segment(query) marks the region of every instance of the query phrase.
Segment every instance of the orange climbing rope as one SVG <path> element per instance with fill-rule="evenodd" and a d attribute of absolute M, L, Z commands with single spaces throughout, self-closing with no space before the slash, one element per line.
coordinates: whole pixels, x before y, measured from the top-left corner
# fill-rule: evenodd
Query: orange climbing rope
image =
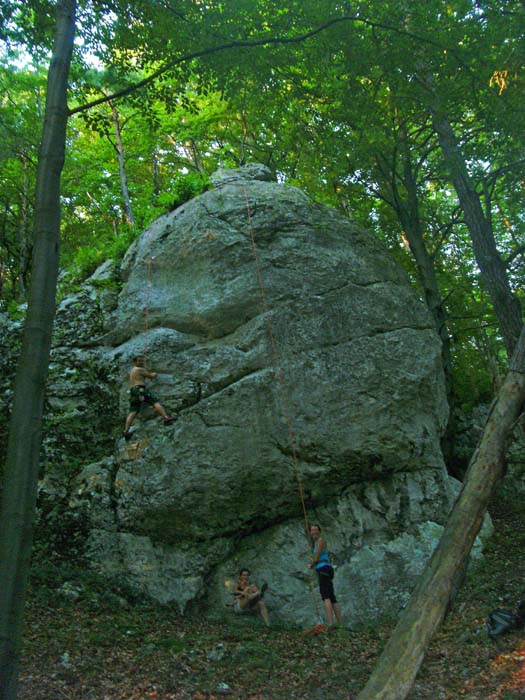
<path fill-rule="evenodd" d="M 310 546 L 309 526 L 303 486 L 292 423 L 290 407 L 279 355 L 270 317 L 270 309 L 268 303 L 253 229 L 250 205 L 247 191 L 244 185 L 243 190 L 246 203 L 248 226 L 255 263 L 260 294 L 265 313 L 265 320 L 270 340 L 274 364 L 281 395 L 287 427 L 292 458 L 301 504 L 306 535 Z M 146 269 L 145 328 L 146 335 L 150 328 L 151 275 L 151 271 L 153 259 L 150 236 L 148 234 L 148 243 Z M 148 347 L 144 351 L 145 358 L 147 357 Z"/>
<path fill-rule="evenodd" d="M 146 272 L 146 286 L 145 309 L 145 323 L 146 345 L 143 353 L 146 365 L 147 367 L 147 358 L 149 350 L 149 341 L 150 341 L 148 333 L 150 328 L 150 314 L 151 292 L 151 272 L 153 259 L 151 241 L 151 232 L 147 232 L 147 242 L 148 244 L 147 249 Z"/>
<path fill-rule="evenodd" d="M 271 345 L 274 364 L 279 385 L 284 415 L 286 420 L 293 464 L 304 518 L 305 533 L 310 549 L 312 544 L 309 530 L 309 526 L 303 486 L 299 462 L 297 454 L 295 435 L 293 429 L 290 406 L 279 355 L 270 317 L 270 310 L 267 298 L 253 229 L 251 212 L 247 190 L 243 185 L 243 189 L 246 205 L 248 226 L 255 263 L 260 294 L 265 314 L 265 320 Z M 318 624 L 310 629 L 306 630 L 304 634 L 317 634 L 326 630 L 326 625 Z M 314 605 L 316 617 L 320 620 L 320 613 L 317 599 L 309 583 L 308 586 Z"/>
<path fill-rule="evenodd" d="M 287 423 L 289 440 L 291 452 L 302 508 L 306 535 L 311 547 L 311 542 L 309 532 L 309 526 L 303 486 L 297 453 L 295 435 L 293 431 L 291 416 L 290 405 L 284 379 L 278 350 L 270 318 L 270 309 L 267 300 L 253 228 L 252 221 L 251 211 L 246 187 L 242 186 L 246 203 L 248 226 L 256 268 L 257 277 L 260 294 L 265 313 L 265 319 L 271 344 L 273 359 L 280 390 L 284 411 L 284 415 Z"/>

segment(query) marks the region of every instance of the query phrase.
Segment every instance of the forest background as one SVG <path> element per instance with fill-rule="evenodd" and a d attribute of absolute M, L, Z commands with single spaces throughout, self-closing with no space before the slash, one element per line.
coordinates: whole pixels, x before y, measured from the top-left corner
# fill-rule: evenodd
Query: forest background
<path fill-rule="evenodd" d="M 460 475 L 465 466 L 452 453 L 458 415 L 491 398 L 522 330 L 519 285 L 523 252 L 523 111 L 520 105 L 524 75 L 524 2 L 331 2 L 118 2 L 15 2 L 0 2 L 2 21 L 2 192 L 0 240 L 0 286 L 3 309 L 19 315 L 32 281 L 48 272 L 35 253 L 46 219 L 60 221 L 61 256 L 59 294 L 67 293 L 105 259 L 119 256 L 151 220 L 206 189 L 209 175 L 219 167 L 257 161 L 270 165 L 282 182 L 299 185 L 316 199 L 335 206 L 382 238 L 417 285 L 440 335 L 452 419 L 443 446 L 451 471 Z M 50 126 L 59 111 L 67 134 L 38 152 L 42 125 Z M 63 147 L 66 155 L 60 190 L 62 214 L 54 203 L 53 183 L 61 176 Z M 62 62 L 62 73 L 52 104 L 53 71 Z M 70 67 L 66 40 L 77 28 Z M 57 28 L 53 58 L 49 60 L 55 24 Z M 60 83 L 68 83 L 66 108 Z M 42 319 L 51 308 L 41 301 Z M 49 111 L 44 120 L 45 89 Z"/>
<path fill-rule="evenodd" d="M 523 3 L 515 2 L 389 2 L 250 2 L 229 3 L 155 2 L 85 4 L 80 8 L 68 99 L 67 154 L 62 178 L 61 267 L 60 290 L 63 295 L 107 258 L 122 255 L 130 243 L 155 218 L 203 191 L 212 171 L 255 161 L 271 166 L 281 181 L 302 187 L 317 200 L 336 207 L 380 237 L 406 269 L 431 310 L 443 342 L 443 355 L 452 406 L 469 408 L 488 399 L 499 382 L 505 355 L 488 289 L 480 272 L 455 186 L 455 170 L 462 167 L 479 202 L 512 290 L 519 287 L 519 269 L 523 259 L 524 118 L 521 106 L 524 76 Z M 45 83 L 54 23 L 53 3 L 3 3 L 2 100 L 1 129 L 0 290 L 2 309 L 14 312 L 27 298 L 31 267 L 35 181 L 45 101 Z M 217 46 L 280 37 L 291 39 L 346 16 L 306 41 L 214 50 Z M 439 118 L 452 130 L 461 162 L 456 164 L 440 145 Z M 201 51 L 204 55 L 178 63 L 180 57 Z M 118 99 L 109 96 L 132 90 Z M 146 78 L 159 71 L 156 81 Z"/>

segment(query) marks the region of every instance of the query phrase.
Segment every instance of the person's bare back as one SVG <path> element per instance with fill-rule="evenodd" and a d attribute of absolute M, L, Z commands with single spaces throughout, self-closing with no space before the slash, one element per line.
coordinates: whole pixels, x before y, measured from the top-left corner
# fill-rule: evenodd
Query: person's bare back
<path fill-rule="evenodd" d="M 132 367 L 129 378 L 130 387 L 139 386 L 145 386 L 145 379 L 153 379 L 157 376 L 157 372 L 151 372 L 147 371 L 144 367 L 139 365 L 136 365 Z"/>
<path fill-rule="evenodd" d="M 149 405 L 164 419 L 164 425 L 169 425 L 175 421 L 177 417 L 169 416 L 154 394 L 146 386 L 146 379 L 155 379 L 157 376 L 157 372 L 149 372 L 145 367 L 146 361 L 144 356 L 138 356 L 133 359 L 133 365 L 129 377 L 130 391 L 129 389 L 130 403 L 130 412 L 127 416 L 123 435 L 126 440 L 130 439 L 132 435 L 130 429 L 138 413 L 143 405 Z"/>

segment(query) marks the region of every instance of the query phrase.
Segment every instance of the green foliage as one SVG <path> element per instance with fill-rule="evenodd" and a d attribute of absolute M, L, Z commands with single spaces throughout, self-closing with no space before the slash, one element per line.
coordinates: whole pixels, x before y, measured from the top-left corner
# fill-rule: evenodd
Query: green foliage
<path fill-rule="evenodd" d="M 32 244 L 33 192 L 36 179 L 36 167 L 38 144 L 43 116 L 43 94 L 45 77 L 43 69 L 22 70 L 14 67 L 0 55 L 0 87 L 3 96 L 1 100 L 0 137 L 0 189 L 2 193 L 0 200 L 0 306 L 13 301 L 22 302 L 25 298 L 29 277 Z"/>
<path fill-rule="evenodd" d="M 81 282 L 91 275 L 97 268 L 101 264 L 105 261 L 111 259 L 117 262 L 121 261 L 127 250 L 133 241 L 137 238 L 138 234 L 137 230 L 131 230 L 117 237 L 112 237 L 100 240 L 95 248 L 93 245 L 85 245 L 77 249 L 73 256 L 69 269 L 70 274 L 69 278 L 68 289 L 71 282 L 73 284 Z"/>
<path fill-rule="evenodd" d="M 171 188 L 169 194 L 171 200 L 169 208 L 174 209 L 206 191 L 208 188 L 208 180 L 198 173 L 189 173 L 177 176 L 174 180 Z M 165 201 L 161 197 L 158 198 L 160 202 Z"/>
<path fill-rule="evenodd" d="M 107 14 L 106 3 L 79 3 L 79 40 L 72 69 L 71 108 L 129 88 L 161 69 L 157 79 L 113 102 L 121 131 L 122 161 L 119 167 L 114 110 L 106 101 L 70 118 L 66 163 L 62 180 L 62 259 L 70 291 L 109 257 L 119 261 L 136 236 L 158 216 L 205 191 L 212 171 L 254 160 L 269 165 L 283 181 L 302 187 L 319 201 L 338 208 L 383 240 L 425 298 L 421 269 L 407 240 L 407 221 L 416 221 L 446 314 L 452 354 L 453 396 L 464 408 L 489 398 L 505 364 L 501 341 L 485 288 L 481 290 L 469 240 L 429 116 L 429 79 L 460 139 L 472 178 L 490 217 L 499 251 L 509 260 L 508 273 L 513 289 L 521 288 L 523 256 L 523 141 L 525 113 L 521 107 L 524 54 L 522 36 L 523 4 L 518 1 L 473 4 L 470 0 L 420 2 L 358 1 L 351 6 L 358 19 L 334 25 L 307 41 L 219 51 L 213 49 L 232 41 L 281 37 L 290 39 L 349 11 L 336 3 L 237 0 L 206 4 L 183 0 L 175 8 L 161 3 L 126 3 L 116 0 Z M 10 24 L 0 77 L 3 90 L 0 151 L 3 200 L 0 210 L 0 261 L 3 307 L 13 310 L 27 287 L 37 143 L 43 116 L 43 67 L 14 68 L 10 58 L 24 36 L 32 49 L 49 47 L 51 21 L 50 4 L 38 1 L 4 3 L 2 11 Z M 122 188 L 122 169 L 129 185 L 129 204 Z M 201 58 L 179 62 L 180 57 L 203 51 Z M 132 208 L 135 224 L 129 226 L 127 204 Z M 86 65 L 88 51 L 100 61 Z"/>

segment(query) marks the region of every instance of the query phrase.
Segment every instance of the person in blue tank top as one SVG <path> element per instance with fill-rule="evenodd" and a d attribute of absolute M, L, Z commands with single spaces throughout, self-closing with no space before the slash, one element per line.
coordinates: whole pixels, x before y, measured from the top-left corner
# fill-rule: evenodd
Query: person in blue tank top
<path fill-rule="evenodd" d="M 307 568 L 315 568 L 318 575 L 320 593 L 323 601 L 327 619 L 328 627 L 332 627 L 334 623 L 334 613 L 338 624 L 342 624 L 342 612 L 335 596 L 333 584 L 334 570 L 330 561 L 329 552 L 325 542 L 321 537 L 321 529 L 319 525 L 315 524 L 310 527 L 310 533 L 312 544 L 312 558 Z"/>

